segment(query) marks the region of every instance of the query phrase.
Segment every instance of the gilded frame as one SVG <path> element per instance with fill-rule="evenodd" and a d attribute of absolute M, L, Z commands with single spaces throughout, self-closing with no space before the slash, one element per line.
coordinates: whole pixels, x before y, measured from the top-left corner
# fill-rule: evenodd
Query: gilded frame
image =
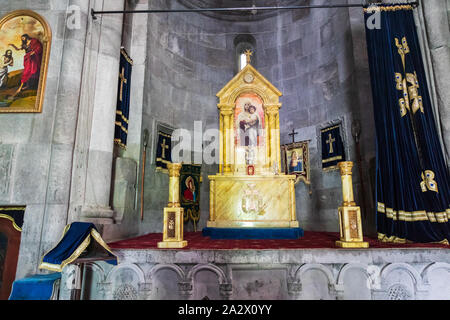
<path fill-rule="evenodd" d="M 309 149 L 309 141 L 302 141 L 300 142 L 295 142 L 290 144 L 286 144 L 281 146 L 282 159 L 284 172 L 286 174 L 295 174 L 296 176 L 295 184 L 298 184 L 299 181 L 302 181 L 309 186 L 310 182 L 310 163 L 309 158 L 310 160 Z M 295 173 L 289 173 L 288 164 L 288 151 L 295 150 L 300 148 L 302 155 L 302 164 L 303 168 L 302 173 L 293 172 Z"/>
<path fill-rule="evenodd" d="M 16 10 L 5 15 L 0 21 L 0 31 L 6 22 L 17 17 L 24 16 L 28 16 L 37 20 L 42 26 L 44 30 L 44 34 L 42 38 L 42 56 L 39 80 L 37 90 L 35 103 L 33 107 L 28 107 L 12 109 L 5 107 L 0 108 L 0 113 L 41 113 L 42 111 L 44 97 L 46 85 L 51 46 L 52 34 L 51 29 L 46 19 L 34 11 L 28 10 Z"/>

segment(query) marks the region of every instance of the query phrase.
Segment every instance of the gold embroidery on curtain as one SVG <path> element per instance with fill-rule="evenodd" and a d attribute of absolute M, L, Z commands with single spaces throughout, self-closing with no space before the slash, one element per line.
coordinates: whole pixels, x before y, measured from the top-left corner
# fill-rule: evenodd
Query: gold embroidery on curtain
<path fill-rule="evenodd" d="M 372 5 L 372 6 L 362 9 L 365 11 L 363 12 L 369 13 L 379 11 L 393 11 L 406 10 L 410 10 L 414 9 L 412 5 L 404 5 L 390 6 L 386 7 L 382 6 Z"/>

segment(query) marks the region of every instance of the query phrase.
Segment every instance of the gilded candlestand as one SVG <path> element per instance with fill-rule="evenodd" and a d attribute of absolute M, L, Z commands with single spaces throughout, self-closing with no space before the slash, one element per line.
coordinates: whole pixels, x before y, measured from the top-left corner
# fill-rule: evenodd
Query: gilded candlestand
<path fill-rule="evenodd" d="M 158 243 L 158 248 L 182 248 L 187 246 L 187 241 L 183 239 L 183 221 L 184 209 L 180 207 L 179 196 L 179 184 L 180 170 L 183 164 L 177 163 L 168 163 L 167 166 L 169 174 L 169 201 L 167 207 L 164 208 L 164 218 L 163 237 L 163 241 Z"/>
<path fill-rule="evenodd" d="M 354 200 L 352 180 L 352 171 L 353 163 L 350 161 L 338 162 L 338 164 L 340 171 L 342 184 L 343 196 L 343 201 L 342 206 L 338 208 L 340 231 L 340 240 L 336 242 L 336 246 L 343 248 L 368 248 L 369 246 L 368 242 L 363 242 L 363 236 L 361 218 L 361 211 L 359 206 L 357 206 Z"/>

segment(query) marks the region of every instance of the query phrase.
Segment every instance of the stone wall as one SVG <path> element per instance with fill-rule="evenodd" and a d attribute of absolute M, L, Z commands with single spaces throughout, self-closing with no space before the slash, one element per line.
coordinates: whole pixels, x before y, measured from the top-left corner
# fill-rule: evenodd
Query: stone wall
<path fill-rule="evenodd" d="M 11 11 L 25 8 L 35 11 L 46 19 L 52 31 L 52 40 L 44 102 L 41 113 L 22 113 L 0 114 L 0 177 L 1 184 L 0 193 L 0 204 L 5 205 L 26 205 L 20 251 L 19 264 L 17 276 L 21 277 L 36 271 L 38 262 L 42 254 L 52 244 L 58 240 L 67 221 L 68 191 L 68 176 L 64 173 L 71 170 L 71 155 L 72 147 L 64 138 L 60 131 L 60 124 L 64 116 L 65 107 L 60 108 L 58 103 L 65 93 L 60 88 L 62 72 L 67 71 L 67 66 L 62 65 L 65 47 L 70 46 L 69 34 L 65 26 L 66 20 L 66 11 L 69 1 L 20 1 L 2 1 L 0 15 L 3 16 Z M 77 83 L 72 83 L 75 88 Z"/>
<path fill-rule="evenodd" d="M 26 205 L 25 215 L 16 278 L 38 272 L 38 265 L 43 255 L 59 241 L 65 225 L 73 221 L 84 220 L 83 212 L 88 206 L 97 216 L 101 212 L 113 212 L 108 209 L 110 197 L 111 171 L 115 105 L 109 99 L 116 99 L 118 62 L 122 27 L 122 17 L 104 17 L 96 21 L 89 18 L 90 5 L 99 8 L 123 9 L 124 0 L 104 1 L 65 0 L 31 1 L 2 1 L 0 15 L 19 9 L 27 9 L 35 11 L 47 20 L 52 31 L 51 49 L 43 107 L 41 113 L 22 113 L 0 114 L 0 149 L 1 187 L 0 201 L 2 205 Z"/>

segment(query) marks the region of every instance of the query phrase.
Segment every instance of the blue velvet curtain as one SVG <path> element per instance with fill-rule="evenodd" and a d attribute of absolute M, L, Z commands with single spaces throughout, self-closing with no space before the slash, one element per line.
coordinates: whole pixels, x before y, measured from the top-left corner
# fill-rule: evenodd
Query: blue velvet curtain
<path fill-rule="evenodd" d="M 366 32 L 375 116 L 377 157 L 376 184 L 377 218 L 377 227 L 380 240 L 391 242 L 439 242 L 448 243 L 450 236 L 450 226 L 448 220 L 450 213 L 450 181 L 448 169 L 445 163 L 436 127 L 413 15 L 413 8 L 406 4 L 401 5 L 379 5 L 376 13 L 365 8 Z M 376 18 L 380 22 L 377 29 Z"/>

